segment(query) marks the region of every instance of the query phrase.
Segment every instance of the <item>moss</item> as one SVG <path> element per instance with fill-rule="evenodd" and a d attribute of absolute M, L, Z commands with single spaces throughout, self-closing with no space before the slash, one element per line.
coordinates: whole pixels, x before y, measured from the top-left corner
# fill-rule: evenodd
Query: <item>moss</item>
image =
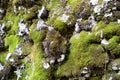
<path fill-rule="evenodd" d="M 109 44 L 104 47 L 108 50 L 110 50 L 111 55 L 114 57 L 116 56 L 116 58 L 119 54 L 120 56 L 120 47 L 119 43 L 120 41 L 120 37 L 118 36 L 114 36 L 109 40 Z"/>
<path fill-rule="evenodd" d="M 36 5 L 31 8 L 26 11 L 29 11 L 31 13 L 25 13 L 23 16 L 23 17 L 26 21 L 34 18 L 37 18 L 37 15 L 39 6 L 36 6 Z"/>
<path fill-rule="evenodd" d="M 71 44 L 70 49 L 70 53 L 68 59 L 64 64 L 57 68 L 59 69 L 56 71 L 56 75 L 59 76 L 68 76 L 66 77 L 71 76 L 77 74 L 79 74 L 81 68 L 85 67 L 86 66 L 105 66 L 103 65 L 104 63 L 106 58 L 108 57 L 107 54 L 106 55 L 102 47 L 98 44 L 92 43 L 93 44 L 89 43 L 89 40 L 91 40 L 91 35 L 90 35 L 86 32 L 82 31 L 78 37 L 74 36 L 70 39 Z M 97 56 L 97 61 L 96 59 Z"/>
<path fill-rule="evenodd" d="M 9 50 L 8 48 L 9 52 L 13 52 L 16 46 L 18 45 L 19 41 L 19 37 L 16 35 L 9 35 L 11 36 L 6 36 L 5 41 L 5 45 L 6 47 L 9 46 Z"/>
<path fill-rule="evenodd" d="M 55 28 L 55 29 L 62 30 L 66 27 L 67 27 L 67 24 L 58 18 L 54 21 L 54 24 L 53 24 Z"/>
<path fill-rule="evenodd" d="M 19 0 L 13 0 L 13 1 L 14 6 L 17 2 L 18 3 Z"/>
<path fill-rule="evenodd" d="M 72 7 L 72 9 L 74 12 L 77 7 L 79 3 L 80 5 L 81 0 L 68 0 L 67 5 L 73 6 Z"/>
<path fill-rule="evenodd" d="M 5 59 L 7 55 L 6 52 L 0 52 L 0 62 L 5 63 Z"/>
<path fill-rule="evenodd" d="M 8 34 L 15 34 L 17 32 L 18 28 L 18 22 L 20 21 L 21 17 L 21 15 L 19 15 L 17 16 L 12 13 L 6 13 L 5 17 L 4 18 L 5 22 L 6 21 L 10 21 L 11 23 L 6 22 L 8 23 L 7 24 L 6 28 L 9 29 Z"/>
<path fill-rule="evenodd" d="M 45 36 L 46 30 L 37 31 L 35 28 L 36 24 L 35 26 L 35 23 L 33 23 L 30 28 L 30 34 L 29 34 L 32 39 L 34 43 L 40 43 L 40 41 L 42 41 Z"/>
<path fill-rule="evenodd" d="M 30 61 L 26 63 L 25 62 L 26 67 L 24 71 L 24 68 L 22 72 L 23 74 L 21 80 L 25 80 L 25 77 L 28 76 L 28 79 L 26 80 L 35 80 L 33 79 L 38 80 L 47 80 L 50 73 L 49 70 L 45 70 L 43 67 L 43 61 L 42 52 L 40 46 L 39 46 L 36 44 L 32 45 L 34 46 L 30 46 L 31 48 L 31 52 L 28 58 L 31 60 L 32 61 Z M 25 58 L 24 61 L 26 61 Z"/>
<path fill-rule="evenodd" d="M 24 14 L 23 17 L 26 21 L 31 19 L 37 16 L 35 15 L 37 14 L 30 12 L 32 13 L 26 14 Z"/>
<path fill-rule="evenodd" d="M 107 23 L 106 25 L 105 22 L 101 21 L 99 23 L 98 22 L 96 26 L 92 28 L 93 31 L 97 31 L 102 29 L 106 27 Z"/>
<path fill-rule="evenodd" d="M 52 9 L 58 7 L 60 5 L 60 1 L 58 0 L 50 0 L 46 7 L 49 9 Z"/>

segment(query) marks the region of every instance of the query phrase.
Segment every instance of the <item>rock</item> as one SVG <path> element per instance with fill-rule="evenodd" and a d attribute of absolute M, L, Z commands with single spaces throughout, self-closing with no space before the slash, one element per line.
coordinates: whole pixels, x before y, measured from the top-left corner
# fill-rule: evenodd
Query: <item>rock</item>
<path fill-rule="evenodd" d="M 37 11 L 40 12 L 38 14 L 38 18 L 44 19 L 48 18 L 49 12 L 45 7 L 46 6 L 42 6 L 42 9 Z"/>
<path fill-rule="evenodd" d="M 27 28 L 27 24 L 25 23 L 23 19 L 18 23 L 19 29 L 18 30 L 18 34 L 19 36 L 23 36 L 29 34 L 29 29 Z"/>
<path fill-rule="evenodd" d="M 4 24 L 0 24 L 0 34 L 2 37 L 5 33 L 4 28 L 5 30 L 5 24 L 3 23 Z"/>
<path fill-rule="evenodd" d="M 61 58 L 60 61 L 62 59 L 63 60 L 65 56 L 66 55 L 61 55 L 66 53 L 66 40 L 62 35 L 61 37 L 60 33 L 54 30 L 51 31 L 48 31 L 47 35 L 46 33 L 46 37 L 43 43 L 45 53 L 48 58 L 54 58 L 55 60 Z M 54 34 L 56 35 L 53 35 Z"/>
<path fill-rule="evenodd" d="M 0 37 L 0 50 L 4 50 L 4 41 L 2 37 Z"/>
<path fill-rule="evenodd" d="M 43 20 L 39 20 L 37 23 L 36 28 L 36 30 L 41 30 L 47 27 L 47 26 Z"/>

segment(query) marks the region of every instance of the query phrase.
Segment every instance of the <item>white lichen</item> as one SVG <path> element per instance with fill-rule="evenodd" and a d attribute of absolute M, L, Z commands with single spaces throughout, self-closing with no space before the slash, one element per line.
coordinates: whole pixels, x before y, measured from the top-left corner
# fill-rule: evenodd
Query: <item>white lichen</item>
<path fill-rule="evenodd" d="M 50 61 L 50 64 L 54 64 L 55 62 L 54 58 L 53 60 L 52 58 Z"/>
<path fill-rule="evenodd" d="M 5 32 L 4 29 L 5 28 L 5 24 L 3 23 L 4 24 L 0 24 L 0 32 L 2 36 Z"/>
<path fill-rule="evenodd" d="M 77 34 L 80 30 L 78 23 L 79 22 L 76 22 L 75 27 L 75 32 L 77 32 Z"/>
<path fill-rule="evenodd" d="M 43 5 L 41 10 L 38 10 L 38 18 L 40 18 L 45 9 L 45 7 Z"/>
<path fill-rule="evenodd" d="M 63 54 L 61 54 L 59 59 L 57 59 L 57 62 L 61 62 L 65 59 L 65 55 Z"/>
<path fill-rule="evenodd" d="M 60 19 L 61 20 L 64 22 L 67 22 L 70 16 L 69 15 L 63 14 Z"/>
<path fill-rule="evenodd" d="M 120 24 L 120 19 L 119 20 L 118 18 L 117 23 Z"/>
<path fill-rule="evenodd" d="M 0 13 L 4 13 L 4 11 L 1 7 L 0 9 Z"/>
<path fill-rule="evenodd" d="M 15 54 L 20 56 L 22 53 L 22 48 L 17 45 L 15 49 Z"/>
<path fill-rule="evenodd" d="M 16 61 L 12 58 L 11 58 L 8 60 L 12 63 L 14 63 Z"/>
<path fill-rule="evenodd" d="M 22 74 L 21 71 L 21 69 L 17 68 L 17 70 L 13 72 L 17 75 L 17 80 L 19 80 Z"/>
<path fill-rule="evenodd" d="M 50 67 L 49 63 L 45 62 L 43 62 L 43 65 L 44 69 L 48 69 Z"/>
<path fill-rule="evenodd" d="M 94 7 L 94 13 L 97 13 L 99 16 L 102 6 L 100 5 L 98 5 Z"/>
<path fill-rule="evenodd" d="M 92 5 L 97 5 L 98 4 L 98 0 L 90 0 L 90 3 L 92 3 Z"/>
<path fill-rule="evenodd" d="M 43 20 L 39 20 L 37 23 L 36 28 L 36 30 L 40 30 L 46 28 L 47 27 Z"/>
<path fill-rule="evenodd" d="M 0 71 L 4 69 L 4 67 L 0 62 Z"/>
<path fill-rule="evenodd" d="M 113 71 L 114 70 L 118 70 L 117 63 L 114 63 L 112 66 Z"/>
<path fill-rule="evenodd" d="M 51 31 L 55 28 L 52 26 L 48 26 L 48 30 Z"/>
<path fill-rule="evenodd" d="M 110 17 L 114 14 L 112 13 L 107 13 L 103 16 L 106 17 Z"/>
<path fill-rule="evenodd" d="M 23 36 L 25 34 L 29 34 L 29 29 L 27 28 L 27 24 L 23 22 L 25 20 L 22 19 L 18 24 L 19 28 L 18 33 L 19 36 Z"/>
<path fill-rule="evenodd" d="M 106 45 L 109 44 L 109 41 L 105 40 L 107 39 L 102 39 L 101 41 L 101 45 L 102 44 Z"/>

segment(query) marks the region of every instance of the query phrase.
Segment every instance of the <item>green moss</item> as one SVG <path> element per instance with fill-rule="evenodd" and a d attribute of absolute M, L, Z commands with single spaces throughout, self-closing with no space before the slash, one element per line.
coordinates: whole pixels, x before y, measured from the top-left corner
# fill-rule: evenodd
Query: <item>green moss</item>
<path fill-rule="evenodd" d="M 20 0 L 13 0 L 13 4 L 15 4 Z"/>
<path fill-rule="evenodd" d="M 32 13 L 26 14 L 24 14 L 23 17 L 26 21 L 31 19 L 37 16 L 35 15 L 37 14 L 30 12 Z"/>
<path fill-rule="evenodd" d="M 92 30 L 95 31 L 101 30 L 101 29 L 105 28 L 107 24 L 104 23 L 106 22 L 101 21 L 98 23 L 97 24 L 95 27 L 94 26 Z"/>
<path fill-rule="evenodd" d="M 116 55 L 120 55 L 120 47 L 119 43 L 120 41 L 120 37 L 118 36 L 114 36 L 109 40 L 109 44 L 104 47 L 108 50 L 110 50 L 111 55 L 115 57 L 115 55 L 118 56 Z"/>
<path fill-rule="evenodd" d="M 70 49 L 70 53 L 68 59 L 64 64 L 60 66 L 56 72 L 56 75 L 59 76 L 71 76 L 77 74 L 79 74 L 81 68 L 85 67 L 86 66 L 103 66 L 104 63 L 106 58 L 108 57 L 107 54 L 105 54 L 103 49 L 99 44 L 91 43 L 90 42 L 92 36 L 90 35 L 86 32 L 82 31 L 79 36 L 74 35 L 70 40 L 71 44 Z M 97 61 L 96 59 L 97 56 Z"/>
<path fill-rule="evenodd" d="M 6 47 L 9 46 L 9 50 L 8 48 L 9 52 L 13 52 L 16 46 L 18 45 L 19 41 L 19 37 L 16 35 L 9 35 L 11 36 L 6 36 L 5 41 L 5 45 Z"/>
<path fill-rule="evenodd" d="M 26 66 L 25 71 L 23 68 L 22 74 L 23 72 L 21 80 L 25 80 L 25 77 L 28 76 L 28 79 L 26 80 L 47 80 L 50 73 L 48 68 L 48 70 L 45 70 L 43 67 L 43 59 L 41 47 L 39 46 L 35 43 L 33 46 L 29 46 L 31 47 L 31 52 L 29 56 L 27 57 L 32 61 L 30 61 L 26 63 L 26 59 L 25 61 L 26 57 L 24 60 L 24 62 Z"/>
<path fill-rule="evenodd" d="M 67 24 L 58 18 L 54 21 L 54 24 L 53 24 L 55 28 L 55 29 L 62 30 L 66 27 L 67 27 Z"/>
<path fill-rule="evenodd" d="M 80 5 L 81 1 L 82 0 L 68 0 L 67 5 L 71 5 L 72 6 L 72 10 L 75 11 L 79 3 Z"/>
<path fill-rule="evenodd" d="M 35 28 L 36 24 L 35 26 L 35 23 L 31 25 L 30 30 L 30 36 L 34 42 L 35 43 L 40 43 L 40 41 L 42 41 L 45 36 L 46 30 L 37 31 Z"/>
<path fill-rule="evenodd" d="M 12 13 L 6 13 L 5 17 L 4 18 L 5 22 L 6 21 L 10 21 L 11 23 L 6 22 L 8 23 L 7 24 L 6 28 L 9 29 L 8 34 L 15 34 L 17 32 L 18 28 L 18 22 L 20 21 L 21 17 L 20 15 L 15 15 Z"/>
<path fill-rule="evenodd" d="M 7 55 L 6 52 L 0 52 L 0 62 L 5 63 L 5 59 Z"/>
<path fill-rule="evenodd" d="M 55 8 L 59 6 L 60 5 L 60 1 L 58 0 L 49 0 L 51 1 L 47 1 L 49 2 L 46 7 L 49 9 Z"/>

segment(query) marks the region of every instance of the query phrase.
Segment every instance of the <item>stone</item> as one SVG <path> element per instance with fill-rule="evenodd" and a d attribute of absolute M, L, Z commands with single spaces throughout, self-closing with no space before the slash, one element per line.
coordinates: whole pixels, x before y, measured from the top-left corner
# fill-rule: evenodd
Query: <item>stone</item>
<path fill-rule="evenodd" d="M 29 29 L 27 28 L 27 24 L 25 23 L 23 19 L 18 23 L 19 29 L 18 30 L 18 34 L 19 36 L 23 36 L 29 34 Z"/>
<path fill-rule="evenodd" d="M 36 30 L 41 30 L 47 27 L 47 26 L 44 22 L 43 20 L 39 20 L 37 23 L 36 28 Z"/>
<path fill-rule="evenodd" d="M 49 12 L 45 7 L 46 6 L 42 6 L 42 9 L 37 11 L 40 12 L 38 14 L 38 18 L 39 18 L 43 19 L 48 18 Z"/>

